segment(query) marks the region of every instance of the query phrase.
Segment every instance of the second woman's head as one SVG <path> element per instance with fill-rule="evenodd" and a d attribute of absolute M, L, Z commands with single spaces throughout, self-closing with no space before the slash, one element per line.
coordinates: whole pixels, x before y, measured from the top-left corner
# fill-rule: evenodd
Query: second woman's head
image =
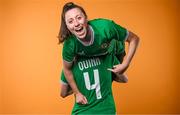
<path fill-rule="evenodd" d="M 72 34 L 73 34 L 80 39 L 84 39 L 86 37 L 87 31 L 87 17 L 86 13 L 83 8 L 71 2 L 64 4 L 63 10 L 61 16 L 61 25 L 60 30 L 59 37 L 61 37 L 60 43 L 61 42 L 65 41 L 63 40 L 65 39 Z"/>

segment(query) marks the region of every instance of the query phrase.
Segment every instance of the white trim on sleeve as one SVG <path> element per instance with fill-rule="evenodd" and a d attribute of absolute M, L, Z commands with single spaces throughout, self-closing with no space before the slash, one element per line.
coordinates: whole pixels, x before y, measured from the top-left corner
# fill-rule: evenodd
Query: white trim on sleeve
<path fill-rule="evenodd" d="M 63 59 L 63 61 L 67 62 L 68 63 L 72 63 L 73 61 L 70 62 Z"/>
<path fill-rule="evenodd" d="M 68 85 L 69 84 L 61 80 L 61 82 L 60 83 L 64 85 Z"/>
<path fill-rule="evenodd" d="M 68 63 L 73 63 L 74 59 L 75 60 L 75 56 L 73 60 L 69 62 L 69 61 L 63 59 L 63 61 L 67 62 Z"/>

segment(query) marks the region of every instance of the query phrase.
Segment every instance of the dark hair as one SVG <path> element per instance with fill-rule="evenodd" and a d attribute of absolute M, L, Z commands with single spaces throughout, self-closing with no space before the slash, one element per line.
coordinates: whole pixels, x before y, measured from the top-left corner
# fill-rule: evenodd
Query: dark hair
<path fill-rule="evenodd" d="M 67 39 L 71 34 L 71 33 L 68 29 L 65 22 L 65 13 L 69 10 L 74 8 L 78 8 L 82 11 L 86 18 L 87 18 L 86 12 L 85 11 L 81 6 L 77 5 L 72 2 L 70 2 L 66 3 L 63 7 L 63 9 L 61 15 L 61 22 L 60 29 L 58 37 L 59 43 L 63 43 L 65 39 Z"/>

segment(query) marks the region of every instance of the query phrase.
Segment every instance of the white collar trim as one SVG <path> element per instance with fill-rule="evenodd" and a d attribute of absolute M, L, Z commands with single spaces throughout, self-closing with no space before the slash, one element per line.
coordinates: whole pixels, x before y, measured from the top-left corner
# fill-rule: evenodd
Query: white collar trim
<path fill-rule="evenodd" d="M 91 35 L 92 35 L 90 39 L 91 39 L 89 43 L 86 43 L 82 41 L 77 37 L 76 37 L 80 43 L 81 43 L 85 46 L 89 46 L 93 44 L 94 40 L 94 32 L 93 28 L 89 25 L 89 27 L 91 30 Z"/>

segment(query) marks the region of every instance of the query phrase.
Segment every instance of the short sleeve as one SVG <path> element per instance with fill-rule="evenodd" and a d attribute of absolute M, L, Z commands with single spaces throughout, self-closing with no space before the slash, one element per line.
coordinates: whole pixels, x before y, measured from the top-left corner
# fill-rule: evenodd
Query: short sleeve
<path fill-rule="evenodd" d="M 74 40 L 69 40 L 72 38 L 70 38 L 66 40 L 65 41 L 63 45 L 63 49 L 62 53 L 63 59 L 64 60 L 68 62 L 72 62 L 75 56 L 75 45 L 73 41 Z"/>
<path fill-rule="evenodd" d="M 110 31 L 112 32 L 114 38 L 120 41 L 125 41 L 127 38 L 129 34 L 127 33 L 129 33 L 127 29 L 117 24 L 113 21 L 111 21 L 111 27 L 112 27 Z"/>

